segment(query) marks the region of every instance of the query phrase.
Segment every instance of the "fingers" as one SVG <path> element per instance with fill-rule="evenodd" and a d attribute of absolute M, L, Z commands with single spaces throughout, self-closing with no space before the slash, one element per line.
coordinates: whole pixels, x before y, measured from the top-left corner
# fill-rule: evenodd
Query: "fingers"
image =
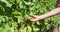
<path fill-rule="evenodd" d="M 30 21 L 34 22 L 39 20 L 38 16 L 30 14 L 31 17 L 32 15 L 32 18 L 28 18 L 27 21 L 30 22 Z"/>
<path fill-rule="evenodd" d="M 34 22 L 38 21 L 38 19 L 29 19 L 33 22 Z"/>
<path fill-rule="evenodd" d="M 34 22 L 40 20 L 38 19 L 32 19 L 28 18 L 27 21 L 30 22 L 30 21 Z"/>
<path fill-rule="evenodd" d="M 38 16 L 30 14 L 31 17 L 32 15 L 32 18 L 36 18 Z"/>

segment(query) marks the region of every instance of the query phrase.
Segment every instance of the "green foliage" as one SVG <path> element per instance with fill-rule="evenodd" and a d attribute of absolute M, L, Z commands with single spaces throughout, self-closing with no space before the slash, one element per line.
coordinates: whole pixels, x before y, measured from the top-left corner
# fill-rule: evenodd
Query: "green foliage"
<path fill-rule="evenodd" d="M 47 18 L 43 20 L 36 22 L 29 22 L 31 23 L 27 22 L 26 21 L 26 20 L 29 16 L 30 18 L 29 14 L 40 15 L 41 15 L 48 12 L 53 9 L 55 8 L 56 1 L 54 0 L 0 0 L 0 32 L 47 32 L 48 28 L 49 30 L 52 24 L 52 26 L 57 26 L 60 22 L 59 23 L 60 19 L 60 16 L 59 18 L 60 15 L 52 16 L 54 17 Z"/>

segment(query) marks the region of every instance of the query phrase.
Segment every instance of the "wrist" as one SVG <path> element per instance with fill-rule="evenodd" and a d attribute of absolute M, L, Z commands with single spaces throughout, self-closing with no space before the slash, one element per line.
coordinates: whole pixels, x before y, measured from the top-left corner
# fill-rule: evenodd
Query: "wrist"
<path fill-rule="evenodd" d="M 40 20 L 41 20 L 47 17 L 44 15 L 42 15 L 37 18 Z"/>

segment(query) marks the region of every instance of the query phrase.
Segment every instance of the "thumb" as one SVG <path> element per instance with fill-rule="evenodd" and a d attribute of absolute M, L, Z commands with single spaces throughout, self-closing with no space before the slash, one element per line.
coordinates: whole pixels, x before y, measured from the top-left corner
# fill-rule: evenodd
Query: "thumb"
<path fill-rule="evenodd" d="M 32 19 L 28 18 L 27 21 L 29 22 L 32 21 L 30 22 L 35 22 L 39 20 L 40 19 Z"/>
<path fill-rule="evenodd" d="M 38 16 L 30 14 L 31 17 L 32 15 L 32 18 L 36 18 Z"/>

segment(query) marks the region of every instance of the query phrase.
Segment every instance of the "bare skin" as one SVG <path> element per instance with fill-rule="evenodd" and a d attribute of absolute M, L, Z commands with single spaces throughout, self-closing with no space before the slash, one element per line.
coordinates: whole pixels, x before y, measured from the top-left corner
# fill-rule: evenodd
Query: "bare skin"
<path fill-rule="evenodd" d="M 33 22 L 44 19 L 55 15 L 60 13 L 60 0 L 57 0 L 56 5 L 57 8 L 52 10 L 52 11 L 49 12 L 45 14 L 39 16 L 33 15 L 29 15 L 32 16 L 32 18 L 28 18 L 27 21 L 32 21 Z"/>
<path fill-rule="evenodd" d="M 32 15 L 31 14 L 32 18 L 33 19 L 29 18 L 27 20 L 29 21 L 36 22 L 36 21 L 44 19 L 55 15 L 60 13 L 60 7 L 59 7 L 55 9 L 54 9 L 51 11 L 47 13 L 40 16 Z"/>

